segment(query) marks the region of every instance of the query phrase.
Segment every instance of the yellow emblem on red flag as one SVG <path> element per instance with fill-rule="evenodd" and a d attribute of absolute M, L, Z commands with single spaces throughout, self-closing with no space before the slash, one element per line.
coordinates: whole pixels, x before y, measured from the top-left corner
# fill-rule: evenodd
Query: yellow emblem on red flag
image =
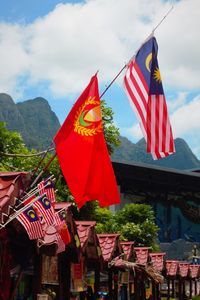
<path fill-rule="evenodd" d="M 79 134 L 87 136 L 92 136 L 101 132 L 102 132 L 102 118 L 100 106 L 98 101 L 95 100 L 95 97 L 89 97 L 80 107 L 77 112 L 75 117 L 74 124 L 74 131 Z"/>

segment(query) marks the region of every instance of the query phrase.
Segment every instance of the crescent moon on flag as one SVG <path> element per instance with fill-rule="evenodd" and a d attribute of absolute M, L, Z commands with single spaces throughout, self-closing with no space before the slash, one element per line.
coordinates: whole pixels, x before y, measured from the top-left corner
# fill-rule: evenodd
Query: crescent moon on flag
<path fill-rule="evenodd" d="M 150 65 L 152 58 L 152 52 L 150 53 L 149 54 L 146 59 L 145 62 L 146 67 L 149 72 L 150 72 Z"/>
<path fill-rule="evenodd" d="M 32 209 L 31 209 L 27 211 L 27 215 L 32 219 L 34 219 L 36 216 L 35 211 Z"/>
<path fill-rule="evenodd" d="M 101 120 L 101 112 L 100 105 L 97 105 L 97 106 L 88 111 L 85 115 L 84 120 L 88 122 L 97 122 Z"/>
<path fill-rule="evenodd" d="M 87 114 L 87 111 L 83 111 L 80 116 L 79 121 L 82 126 L 86 126 L 86 127 L 91 125 L 91 124 L 84 121 L 84 115 Z"/>

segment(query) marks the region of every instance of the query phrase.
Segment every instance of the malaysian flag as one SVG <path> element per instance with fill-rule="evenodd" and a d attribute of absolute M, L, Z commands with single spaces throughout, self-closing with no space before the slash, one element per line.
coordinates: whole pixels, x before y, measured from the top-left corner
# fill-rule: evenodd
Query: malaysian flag
<path fill-rule="evenodd" d="M 55 217 L 55 213 L 50 200 L 45 196 L 47 195 L 44 195 L 40 197 L 39 198 L 36 202 L 35 200 L 34 206 L 38 211 L 39 213 L 44 219 L 47 225 L 50 225 L 54 223 Z"/>
<path fill-rule="evenodd" d="M 53 208 L 55 205 L 56 199 L 55 194 L 54 185 L 52 181 L 53 180 L 46 178 L 48 179 L 43 180 L 38 184 L 39 194 L 41 195 L 46 194 L 47 198 L 51 201 Z"/>
<path fill-rule="evenodd" d="M 55 222 L 56 226 L 60 226 L 62 223 L 66 221 L 66 211 L 65 209 L 61 209 L 61 210 L 56 212 L 55 215 Z"/>
<path fill-rule="evenodd" d="M 64 210 L 62 210 L 55 213 L 55 226 L 61 238 L 65 245 L 69 244 L 71 242 L 71 238 L 66 222 L 66 211 Z"/>
<path fill-rule="evenodd" d="M 33 206 L 30 206 L 30 207 L 26 209 L 20 214 L 16 217 L 21 224 L 23 225 L 26 230 L 28 235 L 31 240 L 33 239 L 37 239 L 43 237 L 44 237 L 45 234 L 42 228 L 42 225 L 40 221 L 40 218 L 37 213 L 36 208 L 35 210 Z"/>
<path fill-rule="evenodd" d="M 168 115 L 166 101 L 162 85 L 161 77 L 158 65 L 157 57 L 158 47 L 155 37 L 151 36 L 141 47 L 133 59 L 129 62 L 124 79 L 124 86 L 131 105 L 137 116 L 144 137 L 147 143 L 147 152 L 151 153 L 154 159 L 165 157 L 175 152 L 175 150 L 172 131 Z"/>

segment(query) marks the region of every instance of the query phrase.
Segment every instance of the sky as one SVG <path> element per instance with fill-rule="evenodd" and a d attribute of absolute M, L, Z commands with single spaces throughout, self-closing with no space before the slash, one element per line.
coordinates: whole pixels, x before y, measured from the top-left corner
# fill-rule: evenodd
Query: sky
<path fill-rule="evenodd" d="M 184 139 L 200 160 L 200 36 L 199 32 L 200 24 L 200 0 L 181 0 L 177 1 L 157 0 L 94 0 L 76 1 L 46 0 L 0 0 L 0 92 L 9 94 L 15 102 L 23 101 L 40 97 L 47 99 L 52 109 L 58 117 L 61 125 L 77 98 L 87 85 L 98 69 L 98 75 L 100 94 L 102 94 L 108 85 L 134 54 L 148 36 L 170 9 L 173 5 L 172 10 L 155 31 L 155 35 L 158 45 L 158 60 L 174 138 L 180 137 Z M 131 108 L 123 87 L 123 81 L 124 73 L 122 72 L 103 97 L 114 113 L 114 123 L 120 130 L 120 134 L 135 143 L 143 137 L 135 115 Z"/>

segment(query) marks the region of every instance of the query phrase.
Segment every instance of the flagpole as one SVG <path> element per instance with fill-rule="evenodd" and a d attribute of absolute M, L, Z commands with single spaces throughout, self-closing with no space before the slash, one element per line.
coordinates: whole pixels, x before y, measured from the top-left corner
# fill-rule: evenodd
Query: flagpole
<path fill-rule="evenodd" d="M 40 172 L 33 182 L 31 183 L 30 188 L 31 188 L 35 185 L 42 175 L 48 168 L 53 161 L 57 155 L 56 151 L 53 156 L 51 158 L 47 163 L 45 166 Z"/>
<path fill-rule="evenodd" d="M 17 207 L 22 203 L 27 200 L 32 196 L 38 192 L 39 192 L 43 189 L 48 187 L 49 186 L 49 182 L 47 181 L 51 180 L 49 181 L 54 182 L 55 180 L 54 175 L 50 175 L 52 176 L 49 176 L 46 182 L 47 182 L 42 188 L 38 188 L 36 185 L 36 187 L 32 189 L 23 196 L 22 195 L 21 202 Z"/>
<path fill-rule="evenodd" d="M 171 7 L 168 11 L 164 16 L 154 28 L 152 31 L 153 34 L 155 30 L 159 27 L 166 17 L 167 17 L 174 7 L 175 6 L 171 6 Z"/>
<path fill-rule="evenodd" d="M 13 214 L 4 224 L 0 223 L 0 229 L 4 228 L 4 227 L 12 221 L 23 212 L 39 199 L 42 196 L 40 195 L 38 196 L 32 200 L 27 204 Z M 30 197 L 25 200 L 28 200 L 30 198 L 32 197 Z"/>
<path fill-rule="evenodd" d="M 129 64 L 125 64 L 122 68 L 110 83 L 102 93 L 100 96 L 101 99 L 102 97 L 107 91 L 110 87 L 115 81 L 127 66 Z M 146 41 L 153 33 L 154 35 L 155 30 L 159 27 L 164 20 L 169 14 L 172 11 L 173 7 L 173 5 L 167 12 L 164 16 L 159 22 L 153 29 L 150 35 L 148 35 L 148 37 L 144 40 Z M 137 51 L 134 53 L 137 53 L 138 49 Z M 137 48 L 140 49 L 140 48 L 141 47 Z"/>
<path fill-rule="evenodd" d="M 101 99 L 102 97 L 107 91 L 110 87 L 115 81 L 123 71 L 126 67 L 128 65 L 125 64 L 122 68 L 110 83 L 102 93 L 100 96 Z"/>
<path fill-rule="evenodd" d="M 37 182 L 44 172 L 48 169 L 49 165 L 50 165 L 57 155 L 56 152 L 55 153 L 53 156 L 41 171 L 35 179 L 31 184 L 30 187 L 33 187 L 36 182 Z M 105 89 L 100 96 L 100 100 L 102 98 L 107 91 L 112 85 L 120 75 L 127 66 L 126 62 L 125 64 L 114 78 Z M 159 22 L 153 29 L 150 35 L 148 35 L 148 39 L 153 33 L 154 35 L 155 30 L 161 25 L 165 18 L 169 15 L 173 8 L 173 5 Z M 51 143 L 51 144 L 48 148 L 44 156 L 41 160 L 38 165 L 35 169 L 32 176 L 36 173 L 38 169 L 45 157 L 48 151 L 53 143 Z M 146 42 L 146 39 L 145 40 Z M 137 51 L 136 52 L 137 54 Z"/>
<path fill-rule="evenodd" d="M 53 142 L 52 142 L 45 152 L 42 158 L 41 159 L 33 172 L 32 177 L 35 175 L 38 169 L 45 158 L 48 153 L 49 152 L 50 152 L 53 146 Z"/>

